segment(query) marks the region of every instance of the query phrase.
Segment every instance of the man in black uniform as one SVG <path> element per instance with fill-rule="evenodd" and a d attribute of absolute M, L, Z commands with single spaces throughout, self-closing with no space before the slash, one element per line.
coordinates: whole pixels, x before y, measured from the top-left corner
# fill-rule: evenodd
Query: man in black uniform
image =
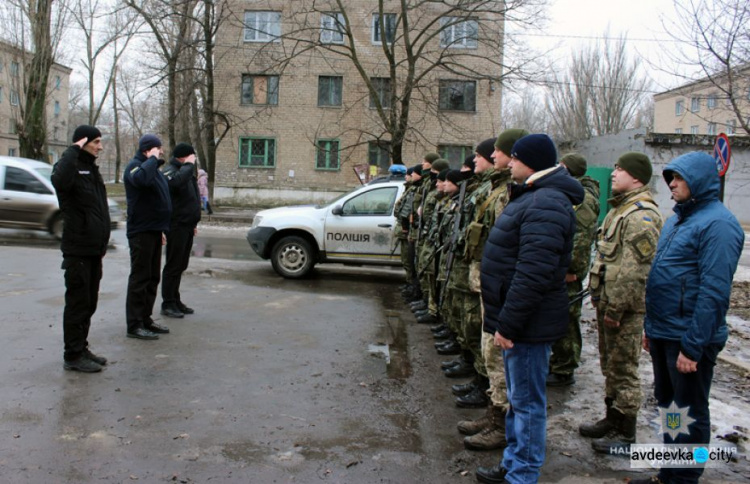
<path fill-rule="evenodd" d="M 166 261 L 162 274 L 162 305 L 161 314 L 173 318 L 181 318 L 186 314 L 193 314 L 194 310 L 183 303 L 179 291 L 182 274 L 188 267 L 194 236 L 197 232 L 197 225 L 201 217 L 201 204 L 195 170 L 195 162 L 196 158 L 194 149 L 190 144 L 180 143 L 175 147 L 172 158 L 164 170 L 169 187 L 172 205 L 172 214 L 169 232 L 167 233 Z"/>
<path fill-rule="evenodd" d="M 89 350 L 87 339 L 91 323 L 91 319 L 97 308 L 99 287 L 102 274 L 102 260 L 106 252 L 110 236 L 110 218 L 105 186 L 95 161 L 102 149 L 101 132 L 93 126 L 81 125 L 74 131 L 73 140 L 74 144 L 65 151 L 59 161 L 54 165 L 51 180 L 55 188 L 64 222 L 64 226 L 61 246 L 66 289 L 63 319 L 64 351 L 64 369 L 91 373 L 100 371 L 107 362 L 106 358 L 96 355 Z"/>

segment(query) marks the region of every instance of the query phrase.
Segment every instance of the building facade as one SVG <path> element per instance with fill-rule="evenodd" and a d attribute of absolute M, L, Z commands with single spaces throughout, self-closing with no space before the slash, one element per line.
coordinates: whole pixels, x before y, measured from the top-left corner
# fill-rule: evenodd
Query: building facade
<path fill-rule="evenodd" d="M 236 15 L 221 26 L 217 39 L 216 66 L 216 98 L 218 110 L 231 128 L 218 147 L 213 198 L 224 203 L 273 205 L 294 202 L 306 203 L 326 201 L 357 184 L 370 173 L 385 173 L 394 156 L 390 130 L 385 128 L 386 123 L 397 123 L 404 110 L 402 100 L 408 84 L 412 92 L 408 126 L 402 152 L 405 165 L 415 165 L 427 151 L 438 151 L 458 166 L 478 142 L 499 132 L 502 93 L 497 78 L 501 77 L 503 20 L 499 14 L 448 11 L 446 6 L 425 2 L 417 11 L 400 12 L 400 2 L 385 2 L 386 8 L 380 13 L 377 0 L 351 0 L 344 2 L 345 12 L 316 8 L 323 2 L 271 0 L 232 0 Z M 411 84 L 407 83 L 409 65 L 414 66 L 418 78 Z M 397 67 L 392 70 L 388 60 L 389 51 Z"/>
<path fill-rule="evenodd" d="M 655 95 L 654 133 L 671 133 L 689 135 L 716 135 L 723 132 L 729 135 L 737 134 L 748 135 L 741 128 L 728 96 L 723 90 L 728 90 L 726 83 L 720 90 L 716 84 L 704 79 Z M 733 90 L 736 93 L 734 97 L 746 121 L 750 116 L 750 69 L 744 69 L 744 74 L 735 79 Z"/>

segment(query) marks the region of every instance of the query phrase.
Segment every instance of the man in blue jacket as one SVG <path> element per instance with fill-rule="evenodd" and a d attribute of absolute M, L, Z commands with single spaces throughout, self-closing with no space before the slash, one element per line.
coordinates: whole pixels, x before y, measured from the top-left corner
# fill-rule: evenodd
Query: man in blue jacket
<path fill-rule="evenodd" d="M 153 321 L 151 317 L 160 279 L 162 245 L 165 243 L 165 233 L 169 232 L 172 206 L 166 177 L 158 169 L 164 162 L 162 155 L 162 143 L 156 135 L 146 134 L 140 138 L 138 151 L 125 169 L 123 177 L 127 201 L 127 234 L 130 251 L 131 269 L 128 281 L 126 304 L 127 337 L 148 340 L 158 339 L 158 333 L 168 333 L 169 329 Z"/>
<path fill-rule="evenodd" d="M 676 215 L 668 219 L 663 228 L 647 283 L 644 349 L 650 352 L 654 371 L 655 395 L 663 420 L 668 412 L 681 412 L 681 427 L 668 429 L 662 424 L 665 444 L 704 444 L 710 442 L 709 393 L 717 356 L 726 343 L 728 332 L 725 319 L 729 304 L 732 282 L 744 243 L 744 233 L 735 217 L 718 199 L 720 181 L 713 158 L 706 153 L 693 152 L 678 157 L 666 166 L 663 175 L 671 191 Z M 630 483 L 697 483 L 704 468 L 691 468 L 663 468 L 656 477 L 643 480 L 631 480 Z"/>
<path fill-rule="evenodd" d="M 483 330 L 494 335 L 494 344 L 502 349 L 510 407 L 506 415 L 506 431 L 507 445 L 501 462 L 491 468 L 479 467 L 475 476 L 481 483 L 537 483 L 545 456 L 546 434 L 546 380 L 552 343 L 566 335 L 568 320 L 568 298 L 565 278 L 571 259 L 576 222 L 573 206 L 582 203 L 585 189 L 561 166 L 556 166 L 557 157 L 555 145 L 546 134 L 531 134 L 521 138 L 513 145 L 509 167 L 515 184 L 511 185 L 509 202 L 491 230 L 483 251 L 480 280 L 484 312 Z"/>

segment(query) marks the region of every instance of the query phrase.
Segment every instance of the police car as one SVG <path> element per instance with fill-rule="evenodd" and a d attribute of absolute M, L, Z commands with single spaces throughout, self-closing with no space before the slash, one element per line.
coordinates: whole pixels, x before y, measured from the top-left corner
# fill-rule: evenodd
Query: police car
<path fill-rule="evenodd" d="M 246 237 L 253 250 L 264 259 L 270 259 L 274 270 L 284 278 L 301 278 L 309 274 L 315 265 L 321 263 L 339 263 L 359 265 L 386 265 L 397 266 L 401 265 L 399 244 L 394 235 L 395 224 L 394 205 L 404 191 L 404 179 L 394 180 L 386 178 L 359 187 L 322 206 L 301 206 L 283 207 L 261 211 L 255 217 Z"/>

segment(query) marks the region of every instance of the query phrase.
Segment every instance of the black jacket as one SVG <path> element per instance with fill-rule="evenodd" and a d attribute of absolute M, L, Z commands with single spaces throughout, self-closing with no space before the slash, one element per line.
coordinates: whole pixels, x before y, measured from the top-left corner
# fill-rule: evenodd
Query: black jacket
<path fill-rule="evenodd" d="M 110 217 L 105 185 L 95 161 L 95 157 L 74 144 L 66 149 L 59 161 L 54 165 L 51 177 L 52 184 L 55 188 L 61 211 L 63 215 L 64 225 L 61 247 L 64 256 L 101 257 L 105 255 L 110 237 Z"/>
<path fill-rule="evenodd" d="M 182 163 L 172 158 L 163 171 L 168 183 L 172 206 L 172 210 L 171 225 L 195 228 L 201 218 L 201 205 L 200 196 L 195 171 L 195 165 L 191 163 Z"/>
<path fill-rule="evenodd" d="M 137 153 L 127 166 L 123 177 L 127 200 L 127 236 L 130 237 L 138 233 L 147 232 L 169 232 L 172 207 L 167 180 L 159 170 L 160 160 L 154 157 L 147 158 L 141 153 Z"/>
<path fill-rule="evenodd" d="M 559 167 L 528 184 L 511 186 L 510 200 L 492 229 L 485 245 L 481 266 L 481 287 L 485 313 L 483 329 L 490 334 L 497 332 L 514 342 L 531 343 L 554 342 L 566 334 L 568 321 L 568 298 L 565 277 L 570 261 L 576 222 L 573 205 L 582 203 L 584 191 L 580 183 L 569 175 L 564 168 Z"/>

